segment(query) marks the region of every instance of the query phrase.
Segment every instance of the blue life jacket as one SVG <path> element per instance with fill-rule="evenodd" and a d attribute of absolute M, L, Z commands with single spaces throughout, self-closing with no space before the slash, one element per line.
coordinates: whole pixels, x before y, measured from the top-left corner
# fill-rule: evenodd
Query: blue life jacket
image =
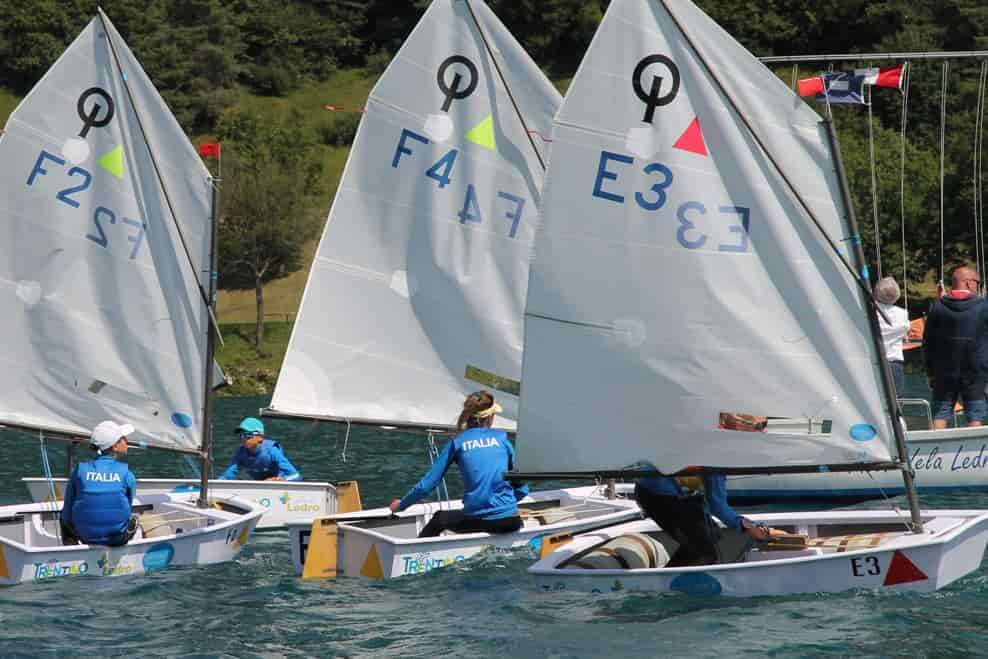
<path fill-rule="evenodd" d="M 719 474 L 702 476 L 704 504 L 706 512 L 718 518 L 729 528 L 743 530 L 742 519 L 728 504 L 726 476 Z M 637 478 L 637 484 L 653 494 L 672 497 L 682 497 L 687 493 L 676 478 L 659 474 L 657 469 L 651 463 L 641 462 L 634 466 L 647 470 L 653 470 L 657 472 L 655 476 L 641 477 Z"/>
<path fill-rule="evenodd" d="M 87 544 L 108 544 L 119 538 L 126 530 L 131 513 L 131 503 L 135 489 L 135 480 L 127 465 L 110 456 L 100 456 L 94 460 L 81 463 L 75 468 L 66 490 L 62 520 L 71 523 L 79 537 Z"/>
<path fill-rule="evenodd" d="M 270 439 L 264 439 L 254 453 L 250 453 L 245 447 L 241 446 L 235 453 L 231 465 L 218 477 L 222 480 L 236 479 L 241 467 L 245 468 L 253 480 L 262 480 L 273 477 L 279 476 L 287 481 L 302 481 L 302 477 L 298 470 L 287 458 L 278 442 Z"/>
<path fill-rule="evenodd" d="M 527 494 L 527 488 L 516 488 L 502 478 L 503 473 L 512 469 L 514 464 L 514 450 L 505 432 L 485 427 L 478 427 L 464 431 L 445 446 L 429 471 L 411 491 L 401 500 L 400 509 L 404 510 L 436 487 L 450 465 L 454 462 L 459 466 L 464 485 L 463 512 L 467 517 L 490 520 L 516 516 L 518 512 L 517 500 Z"/>

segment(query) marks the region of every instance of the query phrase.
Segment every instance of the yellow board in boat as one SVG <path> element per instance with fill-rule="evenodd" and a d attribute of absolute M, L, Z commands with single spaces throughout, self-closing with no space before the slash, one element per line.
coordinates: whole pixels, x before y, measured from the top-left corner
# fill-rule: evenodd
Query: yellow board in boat
<path fill-rule="evenodd" d="M 333 520 L 322 518 L 313 521 L 310 533 L 310 537 L 302 574 L 302 579 L 331 579 L 337 577 L 337 561 L 338 535 L 337 524 Z"/>
<path fill-rule="evenodd" d="M 362 510 L 362 504 L 359 491 L 358 481 L 342 481 L 336 484 L 337 494 L 337 504 L 336 513 L 344 513 L 357 512 Z"/>
<path fill-rule="evenodd" d="M 0 577 L 4 577 L 8 578 L 10 577 L 4 551 L 2 546 L 0 546 Z"/>

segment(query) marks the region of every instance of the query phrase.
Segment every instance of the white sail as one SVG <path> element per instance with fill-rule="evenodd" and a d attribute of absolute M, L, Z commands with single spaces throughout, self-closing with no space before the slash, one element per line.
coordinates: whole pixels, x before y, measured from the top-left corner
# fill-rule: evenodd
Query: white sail
<path fill-rule="evenodd" d="M 879 362 L 870 337 L 867 314 L 853 277 L 809 218 L 741 119 L 743 115 L 837 245 L 849 245 L 841 214 L 838 182 L 820 117 L 720 27 L 687 0 L 613 0 L 557 115 L 526 307 L 524 385 L 519 424 L 519 468 L 520 472 L 616 470 L 644 459 L 668 473 L 693 465 L 725 468 L 887 462 L 892 429 L 882 402 Z M 798 436 L 718 429 L 720 412 L 830 419 L 831 434 Z M 727 96 L 718 89 L 711 72 L 724 84 Z"/>
<path fill-rule="evenodd" d="M 492 387 L 505 410 L 499 425 L 514 427 L 521 365 L 523 308 L 531 246 L 534 237 L 548 133 L 561 97 L 485 3 L 475 0 L 437 0 L 433 2 L 372 90 L 315 258 L 270 408 L 276 413 L 397 423 L 451 426 L 467 392 Z M 489 41 L 496 61 L 485 48 L 484 37 Z M 509 89 L 526 126 L 512 104 Z"/>
<path fill-rule="evenodd" d="M 0 143 L 0 307 L 0 423 L 84 433 L 106 417 L 135 424 L 141 440 L 158 447 L 193 449 L 200 446 L 207 316 L 197 279 L 208 262 L 212 178 L 144 71 L 102 12 L 82 32 L 11 115 Z"/>

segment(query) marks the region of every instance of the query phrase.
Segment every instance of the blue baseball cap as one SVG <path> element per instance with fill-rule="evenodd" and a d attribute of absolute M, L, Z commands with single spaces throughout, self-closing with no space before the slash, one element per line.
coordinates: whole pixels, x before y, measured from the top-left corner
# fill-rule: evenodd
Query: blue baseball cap
<path fill-rule="evenodd" d="M 235 435 L 246 432 L 249 433 L 264 434 L 264 425 L 258 418 L 248 417 L 243 419 L 239 425 L 234 431 Z"/>

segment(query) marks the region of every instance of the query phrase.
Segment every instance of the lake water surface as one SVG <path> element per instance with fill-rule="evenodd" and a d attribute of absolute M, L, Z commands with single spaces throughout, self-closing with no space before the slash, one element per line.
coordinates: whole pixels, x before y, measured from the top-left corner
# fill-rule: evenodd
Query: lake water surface
<path fill-rule="evenodd" d="M 333 582 L 303 582 L 293 575 L 286 532 L 256 533 L 235 562 L 201 568 L 174 568 L 147 576 L 106 579 L 67 579 L 0 589 L 0 657 L 68 656 L 297 657 L 307 656 L 500 657 L 953 657 L 988 656 L 984 622 L 988 619 L 988 571 L 984 568 L 936 594 L 924 595 L 867 592 L 741 600 L 619 594 L 542 593 L 535 590 L 525 571 L 535 557 L 530 551 L 486 555 L 423 575 L 383 582 L 343 579 Z M 353 428 L 343 462 L 344 430 L 331 425 L 268 420 L 268 434 L 282 440 L 288 454 L 308 480 L 358 479 L 365 507 L 382 505 L 405 492 L 429 466 L 424 437 Z M 40 474 L 39 441 L 19 435 L 0 434 L 0 505 L 28 500 L 20 476 Z M 239 441 L 228 431 L 267 401 L 261 398 L 223 398 L 216 403 L 218 469 L 223 468 Z M 155 452 L 132 450 L 129 461 L 137 476 L 191 476 L 182 459 Z M 988 494 L 924 496 L 923 507 L 988 508 Z M 56 474 L 64 473 L 65 451 L 57 442 L 48 451 Z M 451 494 L 459 494 L 458 476 L 449 478 Z M 884 507 L 888 502 L 868 502 L 857 507 Z"/>

